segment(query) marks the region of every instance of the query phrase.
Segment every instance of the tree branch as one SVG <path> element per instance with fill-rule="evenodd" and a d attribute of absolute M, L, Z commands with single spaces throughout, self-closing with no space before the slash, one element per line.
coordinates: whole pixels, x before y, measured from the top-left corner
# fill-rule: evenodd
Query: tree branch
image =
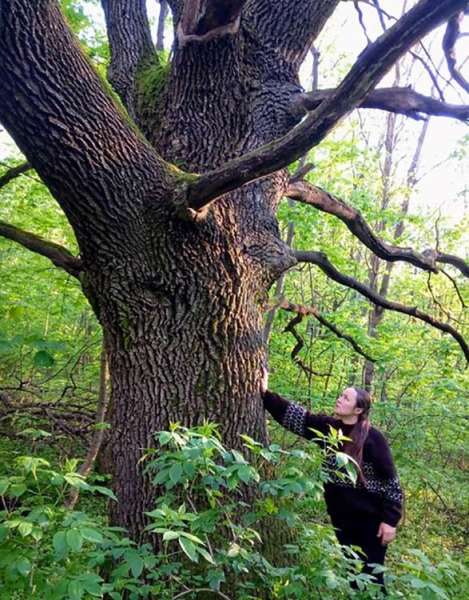
<path fill-rule="evenodd" d="M 407 12 L 404 16 L 373 44 L 365 49 L 338 88 L 307 117 L 303 122 L 282 138 L 234 160 L 230 161 L 220 168 L 205 174 L 187 186 L 186 195 L 187 204 L 190 209 L 199 210 L 217 198 L 248 182 L 283 168 L 300 157 L 312 147 L 320 143 L 324 138 L 350 110 L 359 104 L 381 79 L 389 69 L 413 44 L 464 7 L 467 0 L 420 0 L 420 2 Z"/>
<path fill-rule="evenodd" d="M 466 12 L 462 11 L 450 18 L 447 26 L 443 40 L 443 48 L 450 73 L 453 78 L 465 91 L 469 93 L 469 82 L 463 77 L 457 64 L 456 53 L 455 46 L 460 34 L 460 26 Z"/>
<path fill-rule="evenodd" d="M 293 256 L 300 262 L 304 262 L 317 265 L 329 278 L 347 287 L 354 289 L 375 304 L 384 308 L 390 310 L 411 316 L 427 323 L 433 327 L 445 333 L 449 333 L 458 343 L 463 352 L 467 362 L 469 362 L 469 347 L 464 338 L 459 332 L 449 325 L 441 322 L 416 307 L 410 307 L 384 298 L 367 286 L 354 278 L 344 274 L 337 270 L 330 262 L 324 253 L 314 252 L 293 251 Z"/>
<path fill-rule="evenodd" d="M 285 328 L 283 332 L 290 332 L 294 337 L 298 341 L 291 352 L 291 357 L 294 362 L 299 365 L 301 369 L 307 373 L 310 373 L 316 376 L 323 377 L 330 377 L 332 373 L 320 373 L 314 370 L 308 365 L 303 362 L 298 355 L 300 351 L 304 346 L 304 341 L 301 335 L 296 331 L 296 325 L 299 325 L 302 321 L 304 317 L 304 314 L 297 314 L 289 323 Z"/>
<path fill-rule="evenodd" d="M 411 118 L 418 120 L 425 118 L 424 115 L 431 116 L 443 116 L 457 119 L 465 122 L 469 121 L 469 105 L 453 105 L 421 94 L 414 91 L 409 87 L 393 87 L 389 88 L 380 88 L 370 91 L 364 99 L 357 106 L 358 108 L 377 109 L 405 115 Z M 308 111 L 313 110 L 333 93 L 332 89 L 309 92 L 301 95 L 292 106 L 292 110 L 298 112 L 302 109 Z"/>
<path fill-rule="evenodd" d="M 24 247 L 49 259 L 54 265 L 63 269 L 71 275 L 78 279 L 80 272 L 84 270 L 84 266 L 81 260 L 77 258 L 69 251 L 63 247 L 34 234 L 21 229 L 0 220 L 0 236 L 16 242 Z"/>
<path fill-rule="evenodd" d="M 169 6 L 167 0 L 160 0 L 160 11 L 158 21 L 156 41 L 156 49 L 159 51 L 164 51 L 164 33 L 166 20 L 169 10 Z"/>
<path fill-rule="evenodd" d="M 18 177 L 24 173 L 32 169 L 32 167 L 27 161 L 21 164 L 14 167 L 9 168 L 7 172 L 3 174 L 0 178 L 0 189 L 6 185 L 12 180 Z"/>
<path fill-rule="evenodd" d="M 427 271 L 438 272 L 432 259 L 420 254 L 409 248 L 396 247 L 381 240 L 375 235 L 361 214 L 349 205 L 320 188 L 305 181 L 298 181 L 290 183 L 285 195 L 289 198 L 313 206 L 317 209 L 337 217 L 344 222 L 353 235 L 359 239 L 364 245 L 380 258 L 390 262 L 401 261 L 408 262 Z"/>
<path fill-rule="evenodd" d="M 436 251 L 425 251 L 428 252 L 432 252 L 435 258 L 433 259 L 437 262 L 451 265 L 458 269 L 459 271 L 467 277 L 469 277 L 469 264 L 463 259 L 453 255 L 443 253 Z"/>
<path fill-rule="evenodd" d="M 339 338 L 344 339 L 351 344 L 355 351 L 371 362 L 375 362 L 375 360 L 362 349 L 352 337 L 342 332 L 333 324 L 324 317 L 321 314 L 315 307 L 311 306 L 309 307 L 292 303 L 286 300 L 282 300 L 271 309 L 276 309 L 280 308 L 287 311 L 297 313 L 300 318 L 296 322 L 292 321 L 293 327 L 300 322 L 303 316 L 310 315 L 314 317 L 324 326 L 330 330 Z M 292 358 L 297 362 L 299 362 L 295 359 L 296 353 L 300 351 L 300 346 L 294 355 L 297 345 L 292 353 Z M 285 329 L 293 332 L 290 325 Z M 299 341 L 295 331 L 294 335 L 298 342 Z"/>
<path fill-rule="evenodd" d="M 449 280 L 452 284 L 459 299 L 461 305 L 463 309 L 467 308 L 467 306 L 462 295 L 457 283 L 454 278 L 450 275 L 443 269 L 441 269 L 441 273 L 443 273 Z"/>
<path fill-rule="evenodd" d="M 145 0 L 101 0 L 104 12 L 110 48 L 111 58 L 107 73 L 110 82 L 119 95 L 130 116 L 138 122 L 135 93 L 136 91 L 135 78 L 138 71 L 143 65 L 159 65 L 156 53 L 153 44 L 147 14 Z"/>

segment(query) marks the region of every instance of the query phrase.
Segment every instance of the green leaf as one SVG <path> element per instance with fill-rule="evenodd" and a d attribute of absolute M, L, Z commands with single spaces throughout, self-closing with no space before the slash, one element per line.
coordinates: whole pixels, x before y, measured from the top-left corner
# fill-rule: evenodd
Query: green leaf
<path fill-rule="evenodd" d="M 82 549 L 83 539 L 81 532 L 75 529 L 72 529 L 66 532 L 66 541 L 69 548 L 76 552 L 78 552 Z"/>
<path fill-rule="evenodd" d="M 55 360 L 48 352 L 44 350 L 40 350 L 34 355 L 33 362 L 34 366 L 39 367 L 50 367 L 54 364 Z"/>
<path fill-rule="evenodd" d="M 219 569 L 215 570 L 211 569 L 208 572 L 208 576 L 209 584 L 210 588 L 215 590 L 220 588 L 220 583 L 225 582 L 225 575 L 223 570 Z"/>
<path fill-rule="evenodd" d="M 87 573 L 81 577 L 81 583 L 85 591 L 92 596 L 95 596 L 99 598 L 103 597 L 103 590 L 101 586 L 104 580 L 100 576 L 95 573 Z"/>
<path fill-rule="evenodd" d="M 94 424 L 89 428 L 92 430 L 96 431 L 107 430 L 111 429 L 111 424 L 107 422 L 103 422 Z"/>
<path fill-rule="evenodd" d="M 21 465 L 27 473 L 32 473 L 35 479 L 37 478 L 37 471 L 39 467 L 50 467 L 50 463 L 44 459 L 39 457 L 25 456 L 18 459 L 18 460 Z"/>
<path fill-rule="evenodd" d="M 93 574 L 90 574 L 90 576 L 86 576 L 82 578 L 82 585 L 85 591 L 89 594 L 96 597 L 103 598 L 103 591 L 101 586 L 98 582 L 92 579 Z"/>
<path fill-rule="evenodd" d="M 346 465 L 350 462 L 350 458 L 346 453 L 340 452 L 336 452 L 336 457 L 337 463 L 339 467 L 342 467 Z"/>
<path fill-rule="evenodd" d="M 186 461 L 183 466 L 184 470 L 184 471 L 189 478 L 192 478 L 194 475 L 196 470 L 195 467 L 194 463 L 190 461 Z"/>
<path fill-rule="evenodd" d="M 169 473 L 170 480 L 175 484 L 179 483 L 181 479 L 182 471 L 183 471 L 181 463 L 174 463 L 171 467 Z"/>
<path fill-rule="evenodd" d="M 127 557 L 127 561 L 130 567 L 133 577 L 137 578 L 140 577 L 144 567 L 144 562 L 142 558 L 136 553 L 132 553 L 132 555 Z"/>
<path fill-rule="evenodd" d="M 244 456 L 238 451 L 233 449 L 231 452 L 234 457 L 236 462 L 239 463 L 246 464 L 246 460 Z"/>
<path fill-rule="evenodd" d="M 197 554 L 195 545 L 188 539 L 181 537 L 178 541 L 181 548 L 191 561 L 196 562 L 198 562 L 198 556 Z"/>
<path fill-rule="evenodd" d="M 197 547 L 196 550 L 200 555 L 204 557 L 207 562 L 212 563 L 210 564 L 216 565 L 216 563 L 213 558 L 210 554 L 205 548 Z"/>
<path fill-rule="evenodd" d="M 69 484 L 80 489 L 89 489 L 90 486 L 85 481 L 83 476 L 78 473 L 68 473 L 64 475 L 64 480 Z"/>
<path fill-rule="evenodd" d="M 94 543 L 98 544 L 103 543 L 104 539 L 102 535 L 99 531 L 89 528 L 81 528 L 80 531 L 82 536 L 84 540 Z"/>
<path fill-rule="evenodd" d="M 112 490 L 103 486 L 90 486 L 90 490 L 94 492 L 97 492 L 105 496 L 106 496 L 115 501 L 117 501 L 117 498 Z"/>
<path fill-rule="evenodd" d="M 43 530 L 39 527 L 34 527 L 31 533 L 31 537 L 36 541 L 38 541 L 42 539 L 44 534 L 43 535 Z"/>
<path fill-rule="evenodd" d="M 31 437 L 31 438 L 36 439 L 40 437 L 52 437 L 52 434 L 46 431 L 41 429 L 31 428 L 27 428 L 19 432 L 19 435 Z"/>
<path fill-rule="evenodd" d="M 175 531 L 166 531 L 163 536 L 163 541 L 168 541 L 179 538 L 180 537 L 180 533 Z"/>
<path fill-rule="evenodd" d="M 10 493 L 15 497 L 21 497 L 27 490 L 27 486 L 24 484 L 14 484 L 10 486 Z"/>
<path fill-rule="evenodd" d="M 168 478 L 168 469 L 161 469 L 157 474 L 153 480 L 153 484 L 155 485 L 159 485 L 166 482 Z"/>
<path fill-rule="evenodd" d="M 231 558 L 238 556 L 241 550 L 241 547 L 236 543 L 232 543 L 229 548 L 228 553 L 227 551 L 227 556 Z"/>
<path fill-rule="evenodd" d="M 245 483 L 248 484 L 251 479 L 251 468 L 247 465 L 242 465 L 238 470 L 238 475 L 241 480 Z"/>
<path fill-rule="evenodd" d="M 85 591 L 82 582 L 79 580 L 73 580 L 68 586 L 68 588 L 69 600 L 81 600 L 82 597 Z"/>
<path fill-rule="evenodd" d="M 180 532 L 180 536 L 184 537 L 198 544 L 205 545 L 203 541 L 198 537 L 194 535 L 187 532 Z"/>
<path fill-rule="evenodd" d="M 29 559 L 25 556 L 20 556 L 16 561 L 16 567 L 18 571 L 22 576 L 26 577 L 30 573 L 31 569 L 31 563 Z"/>
<path fill-rule="evenodd" d="M 64 556 L 68 551 L 68 547 L 66 535 L 66 531 L 59 531 L 54 535 L 53 540 L 53 545 L 57 555 L 60 557 Z"/>
<path fill-rule="evenodd" d="M 32 532 L 33 528 L 33 524 L 29 522 L 25 521 L 23 521 L 18 527 L 19 532 L 22 537 L 26 537 Z"/>
<path fill-rule="evenodd" d="M 7 490 L 10 484 L 10 481 L 7 479 L 0 479 L 0 495 L 3 495 Z"/>

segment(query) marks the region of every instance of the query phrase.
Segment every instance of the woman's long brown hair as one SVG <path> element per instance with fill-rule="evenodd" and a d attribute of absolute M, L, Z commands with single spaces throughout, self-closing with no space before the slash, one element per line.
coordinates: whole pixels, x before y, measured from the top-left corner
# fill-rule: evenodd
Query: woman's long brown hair
<path fill-rule="evenodd" d="M 364 476 L 362 470 L 363 451 L 364 443 L 368 435 L 370 427 L 369 413 L 371 408 L 371 397 L 370 393 L 363 389 L 358 387 L 353 387 L 357 394 L 356 408 L 360 408 L 364 410 L 358 415 L 358 420 L 347 437 L 351 438 L 351 441 L 344 442 L 343 451 L 355 460 L 359 467 L 358 474 L 360 480 L 364 483 Z"/>

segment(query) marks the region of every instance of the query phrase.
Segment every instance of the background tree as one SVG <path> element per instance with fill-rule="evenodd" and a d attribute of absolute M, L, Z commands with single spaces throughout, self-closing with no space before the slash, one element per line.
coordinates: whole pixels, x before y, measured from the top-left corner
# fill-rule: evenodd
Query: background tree
<path fill-rule="evenodd" d="M 171 420 L 191 425 L 206 419 L 220 423 L 227 446 L 236 446 L 241 432 L 263 442 L 268 438 L 258 388 L 259 368 L 265 356 L 262 329 L 263 308 L 271 283 L 300 261 L 316 264 L 330 276 L 388 308 L 415 316 L 453 336 L 469 359 L 468 345 L 457 329 L 418 309 L 382 299 L 357 280 L 340 273 L 322 253 L 294 251 L 280 239 L 275 213 L 284 194 L 339 216 L 368 247 L 386 260 L 404 260 L 429 271 L 437 271 L 436 262 L 451 262 L 467 273 L 465 262 L 436 250 L 431 257 L 387 244 L 376 237 L 356 210 L 308 183 L 290 178 L 285 167 L 322 141 L 348 112 L 360 104 L 412 115 L 424 113 L 467 119 L 468 108 L 430 99 L 406 89 L 373 89 L 398 58 L 430 31 L 449 20 L 446 53 L 453 58 L 458 18 L 466 2 L 421 0 L 364 51 L 336 90 L 303 94 L 298 81 L 299 66 L 339 3 L 335 0 L 298 3 L 253 1 L 168 2 L 176 25 L 172 60 L 166 64 L 153 47 L 144 1 L 103 0 L 111 54 L 108 76 L 123 105 L 116 99 L 85 56 L 70 31 L 55 0 L 0 1 L 0 119 L 63 210 L 76 235 L 79 256 L 4 222 L 0 234 L 44 255 L 79 281 L 103 329 L 111 379 L 111 440 L 114 486 L 119 502 L 113 507 L 113 522 L 127 528 L 135 539 L 143 539 L 144 512 L 152 508 L 154 500 L 138 466 L 143 448 L 152 444 L 152 432 L 166 428 Z M 286 303 L 286 310 L 305 311 Z M 451 59 L 452 72 L 459 73 Z"/>

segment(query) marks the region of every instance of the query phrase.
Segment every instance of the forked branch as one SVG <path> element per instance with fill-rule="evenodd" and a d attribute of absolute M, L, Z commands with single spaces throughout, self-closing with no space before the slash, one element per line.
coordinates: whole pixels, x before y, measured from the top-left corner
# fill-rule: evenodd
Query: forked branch
<path fill-rule="evenodd" d="M 295 200 L 313 206 L 317 209 L 337 217 L 346 224 L 351 233 L 380 258 L 389 262 L 404 261 L 424 270 L 436 273 L 440 271 L 435 263 L 449 264 L 457 268 L 464 276 L 469 277 L 469 265 L 463 258 L 433 250 L 425 250 L 421 254 L 410 248 L 397 247 L 383 241 L 375 235 L 361 213 L 340 199 L 320 188 L 306 181 L 296 181 L 293 177 L 284 196 Z"/>
<path fill-rule="evenodd" d="M 298 317 L 292 320 L 285 329 L 293 334 L 298 343 L 292 352 L 292 358 L 304 368 L 304 364 L 298 359 L 297 355 L 302 346 L 302 341 L 295 329 L 295 326 L 300 323 L 304 316 L 309 315 L 317 319 L 320 323 L 331 331 L 339 338 L 344 339 L 350 343 L 356 352 L 372 362 L 376 362 L 373 358 L 365 352 L 351 336 L 342 332 L 333 324 L 329 321 L 314 307 L 295 304 L 283 299 L 272 308 L 276 309 L 280 308 L 287 311 L 297 313 Z M 313 372 L 316 375 L 325 376 L 328 374 L 320 374 Z"/>

